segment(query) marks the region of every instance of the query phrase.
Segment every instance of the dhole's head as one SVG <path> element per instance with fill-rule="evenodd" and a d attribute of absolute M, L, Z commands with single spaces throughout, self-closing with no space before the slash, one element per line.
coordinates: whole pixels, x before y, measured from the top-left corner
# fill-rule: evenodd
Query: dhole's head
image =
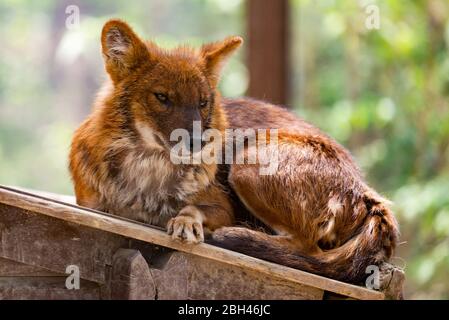
<path fill-rule="evenodd" d="M 101 40 L 102 48 L 106 69 L 112 81 L 115 112 L 121 113 L 131 120 L 129 124 L 134 126 L 144 135 L 156 134 L 157 138 L 167 145 L 172 145 L 177 142 L 170 142 L 170 134 L 175 129 L 186 129 L 192 138 L 193 121 L 201 121 L 202 129 L 213 128 L 220 129 L 222 113 L 218 105 L 218 98 L 217 85 L 222 64 L 229 55 L 241 45 L 242 41 L 241 37 L 230 37 L 220 42 L 203 45 L 200 49 L 194 49 L 187 47 L 181 47 L 171 50 L 163 50 L 151 41 L 142 41 L 125 22 L 118 20 L 110 20 L 103 27 Z"/>

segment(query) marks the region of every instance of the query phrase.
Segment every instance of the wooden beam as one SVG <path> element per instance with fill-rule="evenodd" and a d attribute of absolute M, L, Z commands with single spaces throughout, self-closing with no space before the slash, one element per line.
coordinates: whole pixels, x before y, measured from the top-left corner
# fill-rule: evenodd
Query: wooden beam
<path fill-rule="evenodd" d="M 124 237 L 90 227 L 83 227 L 78 224 L 69 223 L 63 220 L 2 203 L 0 203 L 0 257 L 24 264 L 64 275 L 68 265 L 76 265 L 81 271 L 81 278 L 97 283 L 103 286 L 109 282 L 109 268 L 113 263 L 113 255 L 118 249 L 129 246 L 129 240 Z"/>
<path fill-rule="evenodd" d="M 0 277 L 17 277 L 21 276 L 24 277 L 28 276 L 39 277 L 63 276 L 62 275 L 45 269 L 30 265 L 28 265 L 11 260 L 0 257 Z"/>
<path fill-rule="evenodd" d="M 90 227 L 84 226 L 16 207 L 0 203 L 0 298 L 19 298 L 23 291 L 11 290 L 12 281 L 2 282 L 2 278 L 15 279 L 18 286 L 24 287 L 24 279 L 32 280 L 33 285 L 26 286 L 30 291 L 36 291 L 32 296 L 44 299 L 55 299 L 53 294 L 45 296 L 49 291 L 42 290 L 46 287 L 57 289 L 45 279 L 49 277 L 66 278 L 65 270 L 68 265 L 75 265 L 79 268 L 81 280 L 92 279 L 97 283 L 97 299 L 156 299 L 160 300 L 233 299 L 266 299 L 301 300 L 305 299 L 322 300 L 324 295 L 323 290 L 273 277 L 268 277 L 263 274 L 191 254 L 172 250 L 141 241 L 132 239 Z M 61 295 L 61 297 L 92 298 L 89 291 L 80 291 L 80 295 Z M 118 242 L 124 246 L 117 249 Z M 22 298 L 31 296 L 27 294 Z"/>
<path fill-rule="evenodd" d="M 54 277 L 56 276 L 45 277 L 0 277 L 0 300 L 82 300 L 98 300 L 100 297 L 100 287 L 95 283 L 81 279 L 80 289 L 76 290 L 68 290 L 65 286 L 66 276 Z"/>
<path fill-rule="evenodd" d="M 288 103 L 289 89 L 289 62 L 289 40 L 288 42 L 289 34 L 288 30 L 289 22 L 289 0 L 249 0 L 247 3 L 247 26 L 248 48 L 247 64 L 249 69 L 250 79 L 248 95 L 252 97 L 269 101 L 273 103 L 285 105 Z"/>
<path fill-rule="evenodd" d="M 305 285 L 336 293 L 357 299 L 384 299 L 384 293 L 352 285 L 272 263 L 206 244 L 191 245 L 172 240 L 163 230 L 130 220 L 93 210 L 35 195 L 5 187 L 0 186 L 0 202 L 12 206 L 49 216 L 66 221 L 90 227 L 154 244 L 206 258 L 260 273 L 267 276 Z"/>
<path fill-rule="evenodd" d="M 111 286 L 111 298 L 114 300 L 151 300 L 155 299 L 156 291 L 157 290 L 148 265 L 144 258 L 138 250 L 122 248 L 116 252 L 113 258 Z"/>
<path fill-rule="evenodd" d="M 164 261 L 156 267 L 150 270 L 158 293 L 158 299 L 164 300 L 168 299 L 173 300 L 183 299 L 190 300 L 203 300 L 207 299 L 218 300 L 234 299 L 239 300 L 322 300 L 324 295 L 323 290 L 314 287 L 288 281 L 274 277 L 269 277 L 259 272 L 252 272 L 247 269 L 230 265 L 178 251 L 172 251 L 159 258 Z M 150 259 L 150 263 L 154 263 L 156 259 Z"/>

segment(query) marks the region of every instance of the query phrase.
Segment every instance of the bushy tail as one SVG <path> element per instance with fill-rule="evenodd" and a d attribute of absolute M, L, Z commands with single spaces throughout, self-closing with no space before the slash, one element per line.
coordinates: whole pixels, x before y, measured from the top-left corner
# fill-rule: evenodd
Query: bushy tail
<path fill-rule="evenodd" d="M 349 283 L 362 283 L 367 276 L 366 269 L 368 265 L 377 265 L 389 259 L 392 255 L 398 239 L 398 230 L 397 223 L 393 215 L 386 205 L 384 200 L 376 195 L 369 193 L 362 198 L 366 205 L 365 220 L 352 238 L 339 247 L 311 256 L 304 255 L 297 251 L 293 243 L 285 237 L 269 235 L 261 232 L 239 227 L 233 227 L 221 228 L 213 233 L 209 243 L 258 258 Z"/>

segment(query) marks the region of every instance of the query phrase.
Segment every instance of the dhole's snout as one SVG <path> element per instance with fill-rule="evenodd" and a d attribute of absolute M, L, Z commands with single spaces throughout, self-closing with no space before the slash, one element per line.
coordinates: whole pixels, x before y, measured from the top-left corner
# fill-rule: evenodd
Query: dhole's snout
<path fill-rule="evenodd" d="M 204 147 L 204 143 L 202 140 L 202 135 L 204 128 L 204 122 L 201 117 L 200 111 L 195 107 L 185 107 L 183 111 L 182 118 L 179 124 L 179 128 L 185 130 L 186 136 L 183 140 L 185 145 L 186 149 L 194 153 L 200 151 Z"/>

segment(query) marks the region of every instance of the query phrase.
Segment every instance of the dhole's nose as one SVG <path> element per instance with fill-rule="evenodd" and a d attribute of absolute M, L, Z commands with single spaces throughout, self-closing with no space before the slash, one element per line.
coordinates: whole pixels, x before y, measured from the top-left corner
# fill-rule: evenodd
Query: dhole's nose
<path fill-rule="evenodd" d="M 185 110 L 184 114 L 185 118 L 184 120 L 187 121 L 187 125 L 186 129 L 190 131 L 193 129 L 193 123 L 196 121 L 201 121 L 201 115 L 197 107 L 185 107 L 186 112 Z"/>
<path fill-rule="evenodd" d="M 196 152 L 200 151 L 201 150 L 203 146 L 202 135 L 202 122 L 199 120 L 196 120 L 192 121 L 192 128 L 189 130 L 191 151 Z"/>
<path fill-rule="evenodd" d="M 184 127 L 189 133 L 192 142 L 196 140 L 201 140 L 202 129 L 201 126 L 201 115 L 198 109 L 193 107 L 186 107 L 185 110 L 186 110 L 184 114 L 184 122 L 185 126 Z"/>
<path fill-rule="evenodd" d="M 183 128 L 188 131 L 190 139 L 184 142 L 190 146 L 186 145 L 189 150 L 195 153 L 199 151 L 203 148 L 202 141 L 202 128 L 201 115 L 197 107 L 185 106 L 183 114 Z"/>
<path fill-rule="evenodd" d="M 190 143 L 190 151 L 195 153 L 200 151 L 204 146 L 204 142 L 200 139 L 196 139 L 192 137 L 191 136 Z"/>

